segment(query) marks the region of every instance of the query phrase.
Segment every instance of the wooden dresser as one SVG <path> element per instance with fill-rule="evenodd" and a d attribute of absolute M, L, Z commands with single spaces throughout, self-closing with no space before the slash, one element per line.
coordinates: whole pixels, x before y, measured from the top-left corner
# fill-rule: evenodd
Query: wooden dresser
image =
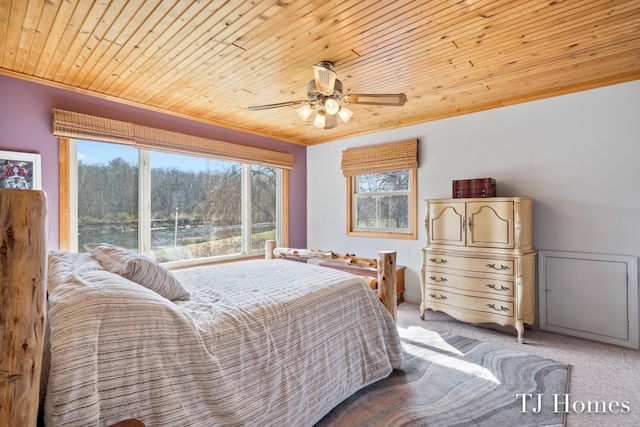
<path fill-rule="evenodd" d="M 461 321 L 473 323 L 493 323 L 516 328 L 519 342 L 523 343 L 524 324 L 535 325 L 535 261 L 536 253 L 532 246 L 532 199 L 523 197 L 493 197 L 487 198 L 426 199 L 426 215 L 427 243 L 422 249 L 421 280 L 422 301 L 420 309 L 423 314 L 428 309 L 444 312 Z"/>

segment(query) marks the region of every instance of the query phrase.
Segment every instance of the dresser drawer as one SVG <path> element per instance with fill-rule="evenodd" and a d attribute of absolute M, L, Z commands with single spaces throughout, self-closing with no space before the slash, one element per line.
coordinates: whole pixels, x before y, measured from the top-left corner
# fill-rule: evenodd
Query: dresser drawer
<path fill-rule="evenodd" d="M 425 260 L 426 266 L 439 267 L 443 267 L 460 270 L 499 274 L 510 275 L 514 275 L 514 259 L 481 258 L 450 255 L 446 254 L 430 253 L 425 253 Z"/>
<path fill-rule="evenodd" d="M 435 289 L 428 286 L 426 292 L 427 303 L 430 304 L 445 306 L 451 306 L 463 309 L 507 317 L 514 317 L 514 303 L 511 301 L 504 301 L 497 299 L 468 296 L 446 291 Z"/>
<path fill-rule="evenodd" d="M 504 296 L 513 297 L 514 293 L 514 282 L 509 280 L 504 280 L 482 277 L 475 277 L 471 275 L 453 273 L 427 269 L 426 274 L 426 284 L 431 285 L 440 286 L 448 288 L 455 288 L 459 290 L 479 292 Z"/>

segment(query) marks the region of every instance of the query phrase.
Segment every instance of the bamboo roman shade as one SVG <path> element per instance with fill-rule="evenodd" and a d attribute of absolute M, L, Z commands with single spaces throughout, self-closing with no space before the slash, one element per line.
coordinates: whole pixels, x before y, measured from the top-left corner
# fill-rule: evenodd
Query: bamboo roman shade
<path fill-rule="evenodd" d="M 344 150 L 342 157 L 342 168 L 344 176 L 351 176 L 375 173 L 388 172 L 412 169 L 417 169 L 418 165 L 418 143 L 417 139 L 377 145 L 353 148 Z"/>
<path fill-rule="evenodd" d="M 136 148 L 184 154 L 188 154 L 269 166 L 285 169 L 292 169 L 294 165 L 292 154 L 247 146 L 174 132 L 78 113 L 53 109 L 53 135 L 57 137 L 103 141 L 131 145 Z"/>
<path fill-rule="evenodd" d="M 131 145 L 135 145 L 134 132 L 135 125 L 130 123 L 61 110 L 53 109 L 53 135 L 57 137 L 63 137 L 77 139 L 85 139 L 124 144 Z"/>

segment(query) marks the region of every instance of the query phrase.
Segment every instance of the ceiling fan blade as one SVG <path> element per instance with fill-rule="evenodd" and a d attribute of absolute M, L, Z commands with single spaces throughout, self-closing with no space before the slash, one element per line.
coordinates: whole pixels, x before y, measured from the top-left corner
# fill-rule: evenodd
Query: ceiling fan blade
<path fill-rule="evenodd" d="M 398 94 L 348 94 L 343 97 L 343 102 L 350 104 L 378 105 L 385 106 L 403 106 L 407 101 L 407 97 L 403 92 Z"/>
<path fill-rule="evenodd" d="M 269 109 L 282 107 L 299 105 L 309 101 L 303 100 L 300 100 L 296 101 L 291 101 L 279 103 L 261 105 L 248 107 L 248 110 L 252 111 L 256 111 L 265 110 Z"/>
<path fill-rule="evenodd" d="M 330 61 L 324 61 L 313 65 L 313 70 L 316 89 L 324 95 L 332 95 L 334 91 L 335 82 L 337 73 L 332 69 L 333 65 Z"/>

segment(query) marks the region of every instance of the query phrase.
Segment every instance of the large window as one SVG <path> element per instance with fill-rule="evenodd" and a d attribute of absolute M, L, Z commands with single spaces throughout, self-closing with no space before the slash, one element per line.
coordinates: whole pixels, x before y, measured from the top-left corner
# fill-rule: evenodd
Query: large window
<path fill-rule="evenodd" d="M 71 189 L 71 212 L 77 212 L 70 221 L 70 249 L 82 251 L 85 243 L 102 242 L 115 244 L 154 257 L 159 261 L 180 264 L 191 264 L 205 260 L 256 255 L 264 251 L 264 241 L 268 239 L 280 240 L 282 170 L 275 167 L 140 149 L 131 146 L 82 140 L 71 140 L 69 146 L 70 157 L 77 159 L 69 162 Z"/>

